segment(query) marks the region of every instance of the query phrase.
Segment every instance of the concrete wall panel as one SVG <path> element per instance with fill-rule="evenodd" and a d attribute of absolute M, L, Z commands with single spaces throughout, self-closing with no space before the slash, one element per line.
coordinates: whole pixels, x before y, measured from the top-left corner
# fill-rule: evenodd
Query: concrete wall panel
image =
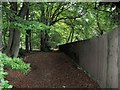
<path fill-rule="evenodd" d="M 118 46 L 119 48 L 118 43 L 118 32 L 120 31 L 116 30 L 115 31 L 108 34 L 108 57 L 107 61 L 108 59 L 107 66 L 108 66 L 107 71 L 107 87 L 113 88 L 118 87 L 118 64 L 117 66 L 118 58 Z"/>
<path fill-rule="evenodd" d="M 60 46 L 60 50 L 64 52 L 72 58 L 73 58 L 73 60 L 89 74 L 93 79 L 97 81 L 102 88 L 118 88 L 118 73 L 120 74 L 118 71 L 119 60 L 119 56 L 118 56 L 120 44 L 119 43 L 120 35 L 118 36 L 119 31 L 120 33 L 119 27 L 118 29 L 111 32 L 107 34 L 88 40 L 76 42 L 63 45 Z"/>

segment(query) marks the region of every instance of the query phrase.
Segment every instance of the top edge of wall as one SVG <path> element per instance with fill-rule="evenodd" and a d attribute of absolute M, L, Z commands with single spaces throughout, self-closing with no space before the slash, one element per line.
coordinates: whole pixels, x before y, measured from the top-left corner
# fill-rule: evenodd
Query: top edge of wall
<path fill-rule="evenodd" d="M 74 44 L 80 42 L 86 42 L 91 40 L 94 39 L 98 38 L 98 39 L 106 35 L 114 32 L 118 30 L 120 31 L 120 26 L 117 27 L 110 32 L 104 34 L 100 36 L 96 36 L 89 39 L 77 41 L 73 42 L 60 45 L 58 46 L 60 46 L 68 44 Z"/>

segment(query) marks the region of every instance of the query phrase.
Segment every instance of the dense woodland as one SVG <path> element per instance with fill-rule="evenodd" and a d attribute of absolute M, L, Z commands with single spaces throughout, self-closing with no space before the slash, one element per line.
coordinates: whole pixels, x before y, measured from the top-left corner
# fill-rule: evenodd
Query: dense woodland
<path fill-rule="evenodd" d="M 119 3 L 113 3 L 107 2 L 109 3 L 95 2 L 85 2 L 87 3 L 79 2 L 36 2 L 38 3 L 32 2 L 6 2 L 2 3 L 2 34 L 3 52 L 4 52 L 9 56 L 13 57 L 17 57 L 19 52 L 19 50 L 23 49 L 27 51 L 37 50 L 44 51 L 48 51 L 54 48 L 58 48 L 58 45 L 87 39 L 97 36 L 98 36 L 110 31 L 119 25 L 119 14 L 120 12 L 119 7 Z"/>
<path fill-rule="evenodd" d="M 11 68 L 16 70 L 20 70 L 26 73 L 30 71 L 30 64 L 26 64 L 20 59 L 22 58 L 15 58 L 19 56 L 20 56 L 23 51 L 29 53 L 33 51 L 38 51 L 47 52 L 56 49 L 62 44 L 89 39 L 98 36 L 100 36 L 108 32 L 112 31 L 112 30 L 120 25 L 120 7 L 119 2 L 66 2 L 3 2 L 1 3 L 0 4 L 0 14 L 1 18 L 0 19 L 0 66 L 0 83 L 2 83 L 0 87 L 0 89 L 3 88 L 12 88 L 5 79 L 6 72 L 4 72 L 4 68 L 7 67 L 11 67 Z M 1 15 L 1 11 L 2 13 L 2 17 Z"/>

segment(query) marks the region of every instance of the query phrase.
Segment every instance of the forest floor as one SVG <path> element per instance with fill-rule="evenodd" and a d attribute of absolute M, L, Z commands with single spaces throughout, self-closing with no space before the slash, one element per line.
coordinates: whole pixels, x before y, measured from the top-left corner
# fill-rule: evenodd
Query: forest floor
<path fill-rule="evenodd" d="M 13 85 L 16 88 L 99 88 L 99 85 L 86 74 L 85 74 L 83 70 L 79 69 L 72 63 L 70 58 L 63 53 L 61 52 L 40 52 L 35 54 L 27 55 L 24 59 L 24 61 L 31 64 L 31 72 L 30 70 L 29 74 L 25 75 L 23 73 L 10 70 L 6 71 L 10 74 L 7 76 L 7 80 L 11 81 L 9 83 Z"/>

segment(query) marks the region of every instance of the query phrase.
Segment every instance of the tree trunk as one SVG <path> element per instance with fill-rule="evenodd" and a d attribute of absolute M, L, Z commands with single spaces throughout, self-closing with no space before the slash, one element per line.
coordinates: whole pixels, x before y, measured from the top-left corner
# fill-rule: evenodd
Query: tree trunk
<path fill-rule="evenodd" d="M 9 37 L 8 44 L 6 50 L 6 54 L 9 56 L 10 49 L 12 45 L 12 41 L 14 32 L 14 29 L 11 29 L 9 32 Z"/>
<path fill-rule="evenodd" d="M 25 41 L 26 46 L 26 50 L 27 52 L 32 51 L 31 42 L 31 30 L 26 30 L 26 43 Z"/>
<path fill-rule="evenodd" d="M 29 32 L 30 31 L 26 30 L 26 43 L 25 41 L 26 48 L 27 53 L 29 50 Z"/>
<path fill-rule="evenodd" d="M 26 30 L 26 40 L 25 44 L 26 46 L 26 50 L 27 52 L 32 51 L 31 42 L 31 30 Z M 26 16 L 26 20 L 29 20 L 29 10 L 28 8 Z"/>
<path fill-rule="evenodd" d="M 71 40 L 72 43 L 74 36 L 74 28 L 75 27 L 71 26 L 72 31 Z"/>
<path fill-rule="evenodd" d="M 13 41 L 14 37 L 14 33 L 15 29 L 13 27 L 10 31 L 9 29 L 9 36 L 8 45 L 6 49 L 6 53 L 8 56 L 12 56 L 12 50 L 11 52 L 13 43 L 14 39 Z M 13 10 L 17 15 L 17 2 L 12 3 L 14 2 L 10 2 L 11 8 L 10 6 L 11 10 Z M 13 17 L 15 17 L 15 14 L 12 18 L 11 16 L 11 20 L 9 21 L 14 22 L 15 20 Z"/>
<path fill-rule="evenodd" d="M 20 38 L 20 33 L 18 29 L 16 28 L 14 28 L 10 30 L 9 37 L 8 45 L 6 51 L 7 55 L 11 57 L 17 57 L 19 52 Z M 19 16 L 23 18 L 24 18 L 27 12 L 27 3 L 23 3 L 23 5 L 18 15 Z M 15 12 L 17 13 L 17 2 L 13 2 L 9 3 L 11 4 L 11 9 Z M 11 22 L 14 22 L 15 21 L 14 18 L 11 18 Z"/>
<path fill-rule="evenodd" d="M 71 30 L 67 40 L 66 41 L 67 44 L 70 40 L 71 43 L 73 41 L 74 33 L 74 25 L 71 23 L 66 22 L 66 24 L 70 26 Z M 71 20 L 71 22 L 72 22 L 72 21 Z"/>
<path fill-rule="evenodd" d="M 71 29 L 69 36 L 66 41 L 66 43 L 68 43 L 71 37 L 72 31 Z"/>
<path fill-rule="evenodd" d="M 20 38 L 20 34 L 19 30 L 15 30 L 17 29 L 13 30 L 13 35 L 11 47 L 8 55 L 10 55 L 10 57 L 17 57 L 19 52 Z"/>
<path fill-rule="evenodd" d="M 41 37 L 41 46 L 40 46 L 41 51 L 44 51 L 44 52 L 49 51 L 48 40 L 49 37 L 48 37 L 48 31 L 47 30 L 43 30 L 40 32 L 41 35 L 40 37 Z M 45 8 L 43 4 L 41 7 L 43 8 L 41 8 L 41 22 L 47 25 L 49 24 L 48 19 L 45 16 L 47 16 L 45 15 Z M 48 12 L 46 14 L 48 14 Z M 48 15 L 47 15 L 48 16 Z"/>
<path fill-rule="evenodd" d="M 29 37 L 29 41 L 30 51 L 32 51 L 32 47 L 31 38 L 31 31 L 30 29 Z"/>
<path fill-rule="evenodd" d="M 47 30 L 43 30 L 42 32 L 41 30 L 41 51 L 47 52 L 45 51 L 50 51 L 50 48 L 48 44 L 48 37 L 49 39 Z"/>
<path fill-rule="evenodd" d="M 4 49 L 3 52 L 7 46 L 6 39 L 6 35 L 7 31 L 6 29 L 3 33 L 3 41 L 4 45 L 3 43 L 4 47 Z"/>
<path fill-rule="evenodd" d="M 29 32 L 30 31 L 26 30 L 26 37 L 25 41 L 26 39 L 25 43 L 26 47 L 26 51 L 29 52 Z M 27 11 L 26 20 L 29 20 L 29 10 Z"/>
<path fill-rule="evenodd" d="M 99 19 L 99 15 L 98 10 L 96 16 L 97 21 L 97 25 L 99 29 L 100 35 L 103 35 L 103 31 L 100 25 Z"/>
<path fill-rule="evenodd" d="M 0 29 L 0 53 L 2 50 L 2 31 Z"/>
<path fill-rule="evenodd" d="M 9 36 L 9 40 L 7 48 L 6 54 L 11 57 L 17 57 L 18 55 L 19 50 L 20 38 L 20 34 L 19 30 L 13 29 L 11 29 L 10 32 Z"/>

